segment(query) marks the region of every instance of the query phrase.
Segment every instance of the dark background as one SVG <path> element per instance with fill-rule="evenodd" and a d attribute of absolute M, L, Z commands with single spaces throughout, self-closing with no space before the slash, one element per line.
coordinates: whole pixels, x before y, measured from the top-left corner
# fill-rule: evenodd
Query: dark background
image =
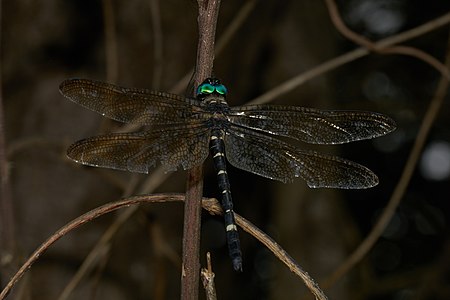
<path fill-rule="evenodd" d="M 73 141 L 103 132 L 119 131 L 122 125 L 105 120 L 99 115 L 74 104 L 59 95 L 58 86 L 66 78 L 77 77 L 114 81 L 123 86 L 154 88 L 169 91 L 195 64 L 197 42 L 196 1 L 162 0 L 156 14 L 161 18 L 162 60 L 155 59 L 155 38 L 149 0 L 112 1 L 116 33 L 118 72 L 116 77 L 107 71 L 103 8 L 104 2 L 88 0 L 52 1 L 7 1 L 2 4 L 2 77 L 5 132 L 18 258 L 24 259 L 57 229 L 88 210 L 121 198 L 128 186 L 129 194 L 139 194 L 146 176 L 80 166 L 65 157 L 65 150 Z M 301 179 L 286 186 L 231 167 L 229 171 L 236 211 L 269 234 L 317 281 L 322 282 L 340 265 L 369 233 L 387 203 L 399 179 L 426 110 L 434 94 L 440 74 L 423 61 L 408 56 L 371 54 L 314 78 L 273 102 L 326 109 L 357 109 L 375 111 L 389 115 L 399 124 L 396 132 L 380 139 L 332 147 L 313 147 L 320 151 L 337 154 L 365 165 L 380 177 L 380 185 L 369 190 L 310 190 Z M 391 223 L 366 257 L 326 292 L 330 299 L 450 299 L 449 208 L 450 114 L 447 98 L 431 131 L 411 182 Z M 357 47 L 339 34 L 331 22 L 324 1 L 257 1 L 252 11 L 215 61 L 215 73 L 229 88 L 229 105 L 241 105 L 296 75 Z M 183 208 L 181 203 L 142 206 L 120 229 L 112 240 L 109 253 L 82 281 L 73 293 L 72 299 L 132 299 L 179 299 Z M 234 273 L 227 255 L 221 218 L 204 215 L 201 258 L 204 266 L 206 251 L 211 251 L 219 299 L 297 299 L 308 294 L 302 281 L 296 277 L 253 237 L 241 231 L 245 273 Z M 101 218 L 67 235 L 40 258 L 10 298 L 15 299 L 56 299 L 102 234 L 115 220 L 119 212 Z M 439 0 L 420 1 L 396 0 L 373 1 L 355 0 L 337 2 L 347 26 L 366 37 L 377 40 L 408 30 L 449 12 L 450 2 Z M 416 47 L 443 61 L 448 47 L 449 29 L 446 25 L 407 42 L 408 46 Z M 223 0 L 216 34 L 219 38 L 241 7 L 243 1 Z M 186 171 L 171 174 L 154 192 L 184 192 Z M 205 165 L 205 196 L 216 196 L 216 180 L 209 158 Z M 3 287 L 16 267 L 4 267 L 1 282 Z"/>

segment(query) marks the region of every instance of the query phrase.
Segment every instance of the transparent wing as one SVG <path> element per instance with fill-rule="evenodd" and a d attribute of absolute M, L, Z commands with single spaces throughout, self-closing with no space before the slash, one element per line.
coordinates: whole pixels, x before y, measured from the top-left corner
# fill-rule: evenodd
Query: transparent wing
<path fill-rule="evenodd" d="M 64 81 L 60 86 L 60 92 L 67 98 L 76 103 L 103 115 L 111 119 L 126 123 L 134 123 L 144 125 L 158 125 L 179 124 L 186 121 L 187 118 L 194 117 L 200 109 L 201 104 L 198 100 L 168 93 L 151 91 L 144 89 L 126 88 L 106 83 L 84 79 L 70 79 Z"/>
<path fill-rule="evenodd" d="M 378 179 L 376 175 L 366 167 L 345 159 L 312 151 L 308 151 L 297 149 L 281 141 L 260 133 L 235 126 L 231 126 L 227 131 L 225 136 L 226 156 L 230 164 L 236 167 L 258 175 L 283 182 L 290 182 L 297 177 L 304 179 L 309 187 L 314 188 L 324 187 L 329 188 L 356 189 L 367 188 L 378 185 Z"/>
<path fill-rule="evenodd" d="M 285 136 L 312 144 L 340 144 L 359 140 L 368 139 L 384 135 L 394 130 L 396 126 L 395 122 L 390 118 L 384 115 L 372 112 L 354 111 L 331 111 L 291 106 L 259 105 L 251 105 L 247 106 L 232 107 L 229 117 L 229 121 L 235 124 L 243 127 L 260 131 L 273 135 Z"/>
<path fill-rule="evenodd" d="M 82 164 L 99 167 L 103 167 L 128 171 L 142 173 L 148 173 L 150 169 L 158 163 L 162 165 L 166 171 L 172 171 L 181 167 L 184 169 L 188 169 L 203 162 L 208 155 L 209 129 L 203 126 L 197 125 L 193 125 L 180 128 L 166 129 L 166 130 L 111 134 L 93 137 L 79 141 L 69 147 L 67 153 L 68 157 Z"/>

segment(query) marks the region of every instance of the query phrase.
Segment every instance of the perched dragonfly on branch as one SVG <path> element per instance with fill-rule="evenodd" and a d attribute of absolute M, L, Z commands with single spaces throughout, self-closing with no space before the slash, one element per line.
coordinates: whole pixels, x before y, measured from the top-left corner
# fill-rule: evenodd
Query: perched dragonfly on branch
<path fill-rule="evenodd" d="M 238 233 L 235 222 L 229 181 L 226 169 L 226 160 L 235 167 L 265 177 L 287 183 L 300 176 L 310 188 L 323 188 L 360 189 L 373 187 L 378 184 L 378 177 L 367 168 L 354 162 L 334 156 L 298 148 L 277 138 L 279 136 L 314 144 L 338 144 L 373 138 L 387 134 L 397 127 L 391 118 L 378 113 L 359 111 L 340 111 L 322 110 L 292 106 L 266 105 L 249 105 L 230 107 L 226 101 L 227 89 L 217 78 L 207 78 L 197 89 L 195 98 L 143 89 L 127 88 L 87 79 L 68 79 L 60 85 L 61 93 L 74 102 L 114 120 L 148 126 L 147 130 L 130 133 L 114 133 L 88 138 L 77 142 L 68 149 L 68 157 L 82 164 L 142 173 L 148 173 L 158 162 L 168 171 L 174 171 L 181 167 L 186 170 L 203 163 L 210 152 L 217 172 L 229 252 L 235 270 L 242 270 L 242 258 Z"/>

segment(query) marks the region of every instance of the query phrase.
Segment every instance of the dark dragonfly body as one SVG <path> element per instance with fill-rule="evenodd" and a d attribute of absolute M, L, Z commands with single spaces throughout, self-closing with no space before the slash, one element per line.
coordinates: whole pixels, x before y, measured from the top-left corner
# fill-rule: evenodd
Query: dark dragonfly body
<path fill-rule="evenodd" d="M 291 106 L 263 105 L 252 105 L 229 107 L 226 101 L 227 89 L 216 79 L 208 78 L 197 89 L 197 97 L 193 98 L 143 89 L 127 88 L 85 79 L 72 79 L 64 81 L 60 87 L 61 93 L 72 101 L 117 121 L 148 126 L 148 130 L 129 133 L 114 133 L 81 140 L 70 146 L 68 156 L 75 161 L 87 165 L 144 173 L 148 173 L 153 166 L 159 163 L 169 172 L 179 168 L 188 169 L 203 162 L 211 151 L 217 173 L 219 189 L 224 215 L 229 252 L 235 270 L 242 270 L 242 260 L 237 229 L 235 222 L 229 181 L 226 169 L 226 160 L 236 167 L 264 177 L 284 182 L 290 182 L 297 177 L 304 179 L 309 187 L 316 188 L 325 187 L 329 188 L 360 189 L 375 186 L 378 182 L 377 176 L 364 166 L 335 156 L 299 149 L 275 137 L 280 136 L 315 144 L 339 144 L 382 136 L 396 129 L 394 121 L 385 115 L 371 112 L 355 111 L 330 111 Z"/>
<path fill-rule="evenodd" d="M 229 254 L 232 260 L 233 268 L 242 272 L 242 257 L 239 238 L 234 216 L 230 185 L 226 168 L 225 151 L 224 139 L 227 128 L 227 121 L 226 116 L 230 111 L 228 104 L 225 100 L 225 96 L 227 92 L 226 88 L 216 79 L 209 79 L 197 88 L 197 97 L 205 103 L 210 111 L 214 113 L 214 117 L 210 120 L 211 124 L 210 149 L 217 175 L 219 190 L 221 194 L 221 203 L 224 214 L 224 220 Z"/>

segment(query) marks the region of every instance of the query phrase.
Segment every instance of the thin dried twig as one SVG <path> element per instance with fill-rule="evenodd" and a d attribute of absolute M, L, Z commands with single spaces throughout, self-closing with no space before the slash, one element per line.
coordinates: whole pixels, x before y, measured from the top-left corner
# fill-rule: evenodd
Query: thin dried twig
<path fill-rule="evenodd" d="M 329 11 L 330 17 L 337 30 L 343 35 L 350 40 L 377 53 L 384 54 L 399 54 L 411 56 L 419 59 L 429 64 L 444 76 L 448 79 L 450 79 L 450 74 L 448 69 L 440 62 L 435 58 L 427 53 L 423 51 L 413 47 L 404 46 L 378 47 L 374 42 L 363 36 L 349 29 L 343 21 L 341 17 L 338 9 L 334 0 L 325 0 L 327 7 Z"/>
<path fill-rule="evenodd" d="M 160 13 L 159 0 L 150 0 L 150 9 L 152 26 L 153 48 L 153 66 L 152 89 L 159 89 L 161 84 L 162 75 L 163 69 L 163 45 L 162 30 Z"/>
<path fill-rule="evenodd" d="M 39 246 L 11 279 L 7 284 L 0 294 L 0 300 L 4 299 L 15 285 L 22 277 L 25 273 L 39 258 L 47 249 L 57 241 L 68 233 L 81 226 L 101 216 L 121 208 L 143 203 L 150 203 L 183 201 L 184 197 L 183 195 L 175 194 L 156 194 L 158 195 L 132 197 L 124 200 L 106 204 L 98 208 L 92 210 L 82 215 L 60 229 L 47 239 L 44 243 Z"/>
<path fill-rule="evenodd" d="M 238 225 L 245 231 L 253 236 L 263 244 L 294 273 L 303 280 L 305 284 L 317 299 L 323 300 L 328 298 L 326 296 L 312 277 L 298 265 L 292 257 L 277 243 L 269 236 L 253 224 L 235 212 L 236 224 Z M 210 199 L 214 201 L 204 201 L 203 206 L 210 214 L 217 215 L 223 215 L 222 207 L 218 204 L 216 199 Z"/>
<path fill-rule="evenodd" d="M 97 218 L 121 208 L 132 207 L 136 207 L 140 204 L 149 203 L 174 202 L 184 201 L 185 196 L 181 194 L 155 194 L 151 195 L 134 196 L 115 202 L 105 204 L 82 215 L 58 230 L 34 251 L 28 259 L 11 279 L 0 294 L 0 300 L 5 299 L 12 289 L 37 260 L 57 241 L 65 235 L 81 226 L 90 222 Z M 285 264 L 289 267 L 289 269 L 302 279 L 314 295 L 320 300 L 327 299 L 326 297 L 314 281 L 279 245 L 263 232 L 244 218 L 236 214 L 236 222 L 242 229 L 254 236 L 265 245 Z M 218 215 L 223 214 L 222 209 L 217 199 L 211 198 L 202 198 L 201 206 L 211 214 Z"/>
<path fill-rule="evenodd" d="M 414 144 L 402 173 L 399 181 L 386 207 L 372 230 L 369 234 L 354 252 L 350 256 L 347 260 L 343 262 L 323 284 L 324 287 L 329 287 L 345 274 L 368 253 L 385 229 L 394 214 L 396 209 L 401 201 L 408 186 L 417 163 L 430 131 L 431 127 L 435 120 L 438 114 L 448 90 L 449 82 L 445 76 L 442 76 L 437 87 L 435 94 L 426 112 Z M 446 68 L 450 69 L 450 36 L 447 48 Z"/>
<path fill-rule="evenodd" d="M 364 47 L 360 47 L 343 55 L 336 57 L 321 64 L 286 81 L 274 88 L 252 100 L 247 104 L 260 104 L 269 102 L 289 92 L 308 81 L 345 64 L 368 55 L 370 54 L 370 50 Z M 450 23 L 450 12 L 444 15 L 410 30 L 398 34 L 381 40 L 374 43 L 376 49 L 385 49 L 393 45 L 404 42 L 434 30 L 449 23 Z"/>
<path fill-rule="evenodd" d="M 214 272 L 212 271 L 211 256 L 210 252 L 207 252 L 207 268 L 202 268 L 201 273 L 202 283 L 206 293 L 206 299 L 209 300 L 215 300 L 218 298 L 217 297 L 214 280 L 215 276 Z"/>
<path fill-rule="evenodd" d="M 235 214 L 236 219 L 236 223 L 245 231 L 249 233 L 257 239 L 263 244 L 281 261 L 294 273 L 301 278 L 307 287 L 314 295 L 316 299 L 323 300 L 328 299 L 324 293 L 314 279 L 305 271 L 301 267 L 284 249 L 269 236 L 257 227 L 244 218 L 237 214 Z"/>
<path fill-rule="evenodd" d="M 138 206 L 132 206 L 119 214 L 115 220 L 104 232 L 96 244 L 91 250 L 84 260 L 82 264 L 70 281 L 65 287 L 57 300 L 63 300 L 68 299 L 71 294 L 81 281 L 92 269 L 97 262 L 101 260 L 101 256 L 106 256 L 109 252 L 104 249 L 110 249 L 109 243 L 125 222 L 134 215 L 138 208 Z M 150 193 L 158 187 L 169 175 L 164 172 L 160 166 L 151 174 L 143 184 L 138 194 L 146 194 Z M 135 182 L 133 179 L 124 193 L 124 197 L 130 196 L 135 188 Z"/>
<path fill-rule="evenodd" d="M 106 65 L 106 77 L 108 82 L 116 83 L 118 78 L 118 58 L 117 41 L 115 27 L 115 20 L 113 6 L 111 0 L 103 0 L 103 11 L 104 25 L 105 43 Z"/>

